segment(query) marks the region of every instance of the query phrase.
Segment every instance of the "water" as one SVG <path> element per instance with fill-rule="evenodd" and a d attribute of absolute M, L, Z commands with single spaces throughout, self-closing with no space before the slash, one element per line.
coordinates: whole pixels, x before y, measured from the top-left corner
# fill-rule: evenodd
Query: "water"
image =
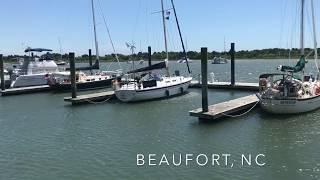
<path fill-rule="evenodd" d="M 115 101 L 103 104 L 78 106 L 72 107 L 63 101 L 63 97 L 70 94 L 41 93 L 0 98 L 0 179 L 81 179 L 251 179 L 320 179 L 320 143 L 320 110 L 305 114 L 292 116 L 273 116 L 256 109 L 245 116 L 234 119 L 229 118 L 213 123 L 199 123 L 197 119 L 189 116 L 188 111 L 201 106 L 201 89 L 190 89 L 189 93 L 183 96 L 164 100 L 129 104 L 122 103 Z M 202 167 L 193 163 L 188 166 L 149 166 L 137 167 L 135 158 L 138 153 L 166 154 L 169 158 L 172 153 L 179 154 L 214 154 L 230 153 L 235 161 L 235 165 L 231 167 L 209 165 Z M 256 82 L 258 74 L 272 70 L 281 62 L 274 60 L 244 60 L 236 62 L 237 74 L 236 81 L 249 82 Z M 250 92 L 222 90 L 209 90 L 209 98 L 210 104 L 216 103 L 250 94 Z M 265 154 L 266 165 L 262 167 L 255 165 L 243 167 L 239 165 L 241 154 Z M 214 70 L 217 80 L 229 80 L 229 64 L 225 65 L 210 65 L 209 72 Z M 199 72 L 200 63 L 194 61 L 191 66 L 195 75 Z M 179 69 L 185 71 L 184 64 L 178 64 L 172 63 L 173 69 Z"/>

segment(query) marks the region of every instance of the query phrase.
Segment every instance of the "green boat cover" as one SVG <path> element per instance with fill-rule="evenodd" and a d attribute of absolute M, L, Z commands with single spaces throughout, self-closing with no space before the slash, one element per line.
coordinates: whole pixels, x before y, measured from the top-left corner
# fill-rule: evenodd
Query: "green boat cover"
<path fill-rule="evenodd" d="M 296 73 L 302 71 L 304 69 L 305 65 L 308 62 L 305 59 L 304 55 L 302 55 L 296 65 L 297 66 L 291 67 L 293 66 L 282 66 L 281 71 L 285 72 L 289 71 L 290 72 Z"/>

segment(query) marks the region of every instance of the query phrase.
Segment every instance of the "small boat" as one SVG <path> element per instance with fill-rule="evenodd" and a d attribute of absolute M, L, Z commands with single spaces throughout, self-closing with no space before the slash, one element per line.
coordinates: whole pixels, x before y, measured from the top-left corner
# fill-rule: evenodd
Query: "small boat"
<path fill-rule="evenodd" d="M 33 86 L 46 85 L 47 83 L 47 78 L 49 74 L 56 72 L 58 72 L 58 67 L 57 65 L 52 58 L 46 56 L 43 58 L 39 58 L 34 56 L 35 51 L 36 52 L 48 52 L 53 51 L 49 49 L 37 48 L 28 48 L 24 51 L 31 54 L 31 56 L 24 58 L 17 67 L 13 69 L 12 82 L 10 87 L 15 88 Z"/>
<path fill-rule="evenodd" d="M 108 71 L 104 71 L 92 75 L 88 75 L 80 71 L 76 73 L 76 81 L 77 89 L 80 90 L 87 90 L 98 89 L 108 87 L 112 86 L 111 85 L 113 80 L 122 75 L 118 72 Z M 58 91 L 70 91 L 71 89 L 71 83 L 70 72 L 59 72 L 55 73 L 52 73 L 48 78 L 48 83 L 53 90 Z"/>
<path fill-rule="evenodd" d="M 186 63 L 188 60 L 188 63 L 192 63 L 192 59 L 191 61 L 188 57 L 187 60 L 183 59 L 180 59 L 176 62 L 181 63 Z"/>
<path fill-rule="evenodd" d="M 133 75 L 133 78 L 128 78 L 127 82 L 116 88 L 115 92 L 116 96 L 120 101 L 125 102 L 134 102 L 139 101 L 152 100 L 162 98 L 166 98 L 170 97 L 184 94 L 187 90 L 192 79 L 192 77 L 187 77 L 181 76 L 177 70 L 174 76 L 170 76 L 168 69 L 168 53 L 167 46 L 165 22 L 167 18 L 165 18 L 164 13 L 169 14 L 168 11 L 165 11 L 163 5 L 163 0 L 161 0 L 162 8 L 162 16 L 164 31 L 164 39 L 165 45 L 166 59 L 162 62 L 138 69 L 127 72 L 127 76 Z M 163 75 L 156 73 L 156 70 L 166 69 L 166 75 Z M 173 6 L 174 12 L 176 13 L 174 8 L 173 1 L 171 1 Z M 179 26 L 177 22 L 178 28 Z"/>
<path fill-rule="evenodd" d="M 211 60 L 211 64 L 227 64 L 228 63 L 228 59 L 221 57 L 214 57 L 212 61 Z"/>
<path fill-rule="evenodd" d="M 140 66 L 142 64 L 144 64 L 144 60 L 142 59 L 140 60 L 139 61 Z"/>
<path fill-rule="evenodd" d="M 67 65 L 67 62 L 60 60 L 61 61 L 57 61 L 56 63 L 58 66 L 62 66 Z"/>
<path fill-rule="evenodd" d="M 270 113 L 277 114 L 291 114 L 302 113 L 312 111 L 320 108 L 320 83 L 319 76 L 320 74 L 317 61 L 317 50 L 316 33 L 313 32 L 314 40 L 315 65 L 317 70 L 317 76 L 308 75 L 304 74 L 304 69 L 307 62 L 304 53 L 304 0 L 301 0 L 301 17 L 300 46 L 300 51 L 301 56 L 297 63 L 294 67 L 290 66 L 286 66 L 280 65 L 277 69 L 283 73 L 275 74 L 264 74 L 260 75 L 259 80 L 259 84 L 260 90 L 257 96 L 260 100 L 260 104 L 263 110 Z M 314 13 L 313 0 L 312 0 L 313 24 L 313 29 L 315 32 L 315 24 Z"/>

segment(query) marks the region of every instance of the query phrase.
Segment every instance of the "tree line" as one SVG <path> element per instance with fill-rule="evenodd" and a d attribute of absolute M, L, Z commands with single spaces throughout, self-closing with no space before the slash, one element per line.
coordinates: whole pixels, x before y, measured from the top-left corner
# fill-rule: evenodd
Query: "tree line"
<path fill-rule="evenodd" d="M 300 54 L 300 50 L 297 48 L 292 49 L 270 48 L 272 49 L 248 50 L 240 50 L 235 53 L 235 58 L 238 59 L 285 59 L 289 57 L 294 58 L 299 58 Z M 139 52 L 133 55 L 117 54 L 120 61 L 139 60 L 143 59 L 144 60 L 148 60 L 148 53 L 144 52 Z M 68 60 L 68 54 L 50 53 L 41 55 L 41 57 L 49 57 L 55 60 Z M 221 57 L 230 58 L 230 52 L 221 52 L 213 51 L 208 53 L 208 59 L 212 59 L 215 57 Z M 184 52 L 169 52 L 169 60 L 176 60 L 184 58 Z M 187 58 L 197 60 L 201 59 L 201 53 L 196 51 L 187 51 Z M 7 62 L 13 62 L 20 58 L 25 58 L 28 56 L 14 55 L 10 55 L 8 56 L 4 56 L 4 60 Z M 166 58 L 166 54 L 163 50 L 162 52 L 154 52 L 152 55 L 152 59 L 160 60 Z M 100 57 L 100 61 L 114 61 L 116 58 L 115 54 L 109 54 Z M 84 54 L 76 57 L 76 61 L 86 61 L 90 58 L 88 54 Z M 309 48 L 305 48 L 305 55 L 312 53 L 313 49 Z M 94 61 L 95 57 L 93 54 L 92 58 Z M 319 48 L 318 51 L 319 53 Z"/>

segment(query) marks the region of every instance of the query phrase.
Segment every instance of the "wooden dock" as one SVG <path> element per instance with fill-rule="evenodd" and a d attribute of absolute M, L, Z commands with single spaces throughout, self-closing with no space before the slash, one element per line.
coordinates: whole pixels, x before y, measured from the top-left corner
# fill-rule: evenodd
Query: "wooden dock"
<path fill-rule="evenodd" d="M 259 100 L 256 95 L 251 95 L 247 96 L 232 100 L 213 105 L 208 106 L 208 112 L 202 112 L 202 108 L 194 109 L 196 110 L 189 111 L 190 116 L 198 117 L 200 119 L 208 120 L 212 120 L 226 116 L 229 116 L 236 113 L 240 113 L 251 108 L 257 104 Z"/>
<path fill-rule="evenodd" d="M 239 82 L 234 84 L 236 85 L 232 86 L 230 82 L 210 82 L 209 80 L 208 84 L 208 88 L 215 89 L 229 89 L 240 90 L 257 91 L 259 90 L 259 84 L 257 83 L 245 83 Z M 200 88 L 202 87 L 201 83 L 198 82 L 200 81 L 192 81 L 189 87 L 192 88 Z"/>
<path fill-rule="evenodd" d="M 115 95 L 114 91 L 107 91 L 105 92 L 101 92 L 88 94 L 80 95 L 75 98 L 70 97 L 66 97 L 65 96 L 64 101 L 73 103 L 72 104 L 72 105 L 88 103 L 100 103 L 104 101 L 108 100 L 115 97 Z"/>
<path fill-rule="evenodd" d="M 39 92 L 50 91 L 51 89 L 49 85 L 43 85 L 41 86 L 34 86 L 28 87 L 16 88 L 6 89 L 2 91 L 1 92 L 1 96 L 19 95 L 23 94 L 27 94 Z"/>

